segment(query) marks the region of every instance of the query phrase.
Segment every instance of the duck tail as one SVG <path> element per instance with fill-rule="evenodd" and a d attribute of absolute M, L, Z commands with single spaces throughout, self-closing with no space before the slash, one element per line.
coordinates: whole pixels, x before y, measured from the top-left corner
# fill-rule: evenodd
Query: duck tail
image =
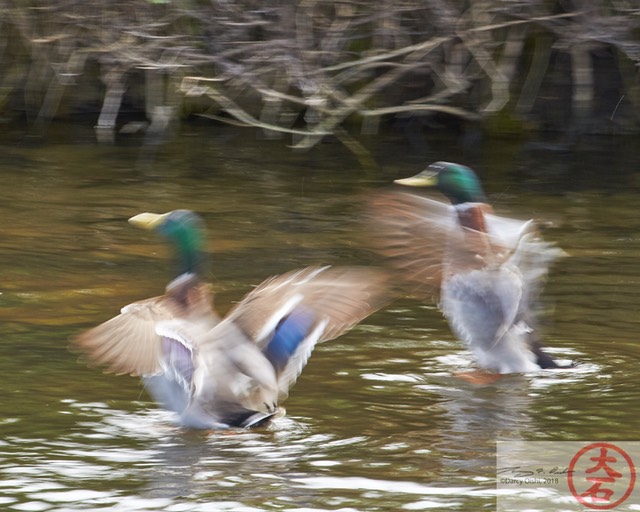
<path fill-rule="evenodd" d="M 536 358 L 536 362 L 540 367 L 542 369 L 554 369 L 562 367 L 548 354 L 543 351 L 540 347 L 534 347 L 532 350 Z"/>

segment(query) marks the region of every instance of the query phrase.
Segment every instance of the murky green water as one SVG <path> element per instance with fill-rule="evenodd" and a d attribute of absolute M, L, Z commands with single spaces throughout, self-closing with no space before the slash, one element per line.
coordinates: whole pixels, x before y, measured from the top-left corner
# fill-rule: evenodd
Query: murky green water
<path fill-rule="evenodd" d="M 492 144 L 465 161 L 479 168 L 498 211 L 524 217 L 537 216 L 547 221 L 546 235 L 570 253 L 552 269 L 544 300 L 550 311 L 545 338 L 554 355 L 582 363 L 574 370 L 507 377 L 488 387 L 473 387 L 453 375 L 473 365 L 434 307 L 404 299 L 377 313 L 342 338 L 318 347 L 286 403 L 288 414 L 266 430 L 230 433 L 189 432 L 172 426 L 169 415 L 153 406 L 135 378 L 106 375 L 80 364 L 67 347 L 71 336 L 114 315 L 123 304 L 162 292 L 169 275 L 168 254 L 159 239 L 130 227 L 125 220 L 135 213 L 187 207 L 202 213 L 210 229 L 217 307 L 222 311 L 268 275 L 315 263 L 370 263 L 365 234 L 357 224 L 361 196 L 436 159 L 461 160 L 461 150 L 451 143 L 412 154 L 404 142 L 390 138 L 370 143 L 382 170 L 365 173 L 340 145 L 328 143 L 309 154 L 292 154 L 278 142 L 256 141 L 248 130 L 189 128 L 179 141 L 153 151 L 131 144 L 96 146 L 90 131 L 64 127 L 47 145 L 2 144 L 0 155 L 2 235 L 0 239 L 0 325 L 0 509 L 21 511 L 64 510 L 166 511 L 269 510 L 495 510 L 495 439 L 552 440 L 636 440 L 639 415 L 638 363 L 640 218 L 637 213 L 640 151 L 627 141 L 592 141 L 576 154 L 519 151 L 517 143 Z"/>

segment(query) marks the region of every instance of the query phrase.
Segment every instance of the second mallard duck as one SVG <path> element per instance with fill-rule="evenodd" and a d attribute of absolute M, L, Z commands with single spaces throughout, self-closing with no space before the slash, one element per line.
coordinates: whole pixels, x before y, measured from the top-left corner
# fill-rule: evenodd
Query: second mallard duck
<path fill-rule="evenodd" d="M 413 291 L 429 292 L 438 296 L 440 306 L 454 333 L 466 342 L 481 368 L 502 374 L 531 371 L 559 366 L 543 349 L 534 322 L 534 303 L 550 265 L 563 251 L 541 240 L 532 221 L 520 221 L 496 216 L 487 201 L 478 177 L 472 169 L 455 163 L 437 162 L 418 175 L 394 181 L 404 186 L 435 187 L 451 201 L 450 205 L 429 198 L 399 192 L 380 195 L 375 201 L 375 223 L 379 234 L 377 244 L 379 250 L 390 259 L 405 280 L 413 284 Z"/>
<path fill-rule="evenodd" d="M 77 344 L 94 362 L 106 365 L 111 372 L 141 376 L 146 387 L 154 398 L 167 409 L 176 413 L 182 426 L 198 428 L 248 427 L 261 424 L 274 416 L 305 365 L 316 343 L 338 337 L 384 304 L 385 277 L 375 270 L 347 267 L 310 267 L 268 279 L 250 293 L 222 319 L 213 310 L 210 286 L 201 281 L 205 260 L 203 223 L 199 216 L 189 210 L 177 210 L 161 215 L 146 213 L 133 217 L 130 222 L 139 227 L 155 230 L 170 241 L 176 252 L 179 275 L 168 284 L 164 295 L 134 303 L 124 307 L 119 315 L 77 337 Z"/>

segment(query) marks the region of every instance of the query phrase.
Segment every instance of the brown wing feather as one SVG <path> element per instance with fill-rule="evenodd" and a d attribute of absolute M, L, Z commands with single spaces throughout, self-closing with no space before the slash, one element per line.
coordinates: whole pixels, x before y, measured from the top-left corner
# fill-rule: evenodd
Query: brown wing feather
<path fill-rule="evenodd" d="M 125 307 L 119 315 L 83 333 L 75 339 L 76 344 L 89 358 L 93 362 L 100 365 L 107 365 L 107 371 L 118 374 L 147 375 L 155 373 L 159 370 L 161 347 L 160 337 L 156 334 L 155 329 L 157 322 L 175 318 L 178 310 L 170 297 L 160 296 L 133 303 Z"/>
<path fill-rule="evenodd" d="M 453 207 L 444 203 L 427 199 L 413 194 L 398 192 L 382 192 L 373 197 L 368 206 L 365 219 L 367 230 L 371 233 L 370 242 L 373 249 L 384 258 L 386 263 L 395 270 L 400 281 L 398 285 L 407 293 L 424 297 L 438 297 L 443 273 L 443 262 L 449 233 L 454 226 L 455 216 Z"/>
<path fill-rule="evenodd" d="M 76 338 L 75 343 L 94 363 L 107 366 L 107 371 L 119 374 L 148 375 L 158 373 L 161 354 L 161 339 L 156 333 L 156 326 L 158 322 L 176 319 L 183 319 L 191 324 L 196 323 L 204 330 L 210 329 L 219 321 L 212 309 L 210 288 L 208 284 L 196 284 L 185 290 L 175 287 L 168 287 L 167 294 L 133 303 L 123 308 L 120 314 L 96 327 L 87 331 Z"/>
<path fill-rule="evenodd" d="M 404 292 L 426 298 L 438 299 L 442 280 L 451 275 L 501 264 L 512 252 L 527 223 L 510 219 L 499 218 L 493 215 L 489 204 L 471 204 L 459 209 L 440 201 L 413 194 L 393 191 L 380 193 L 371 200 L 367 213 L 367 225 L 372 234 L 371 243 L 374 250 L 379 253 L 396 272 Z M 497 221 L 508 226 L 514 234 L 509 240 L 502 240 L 488 234 L 486 229 Z"/>
<path fill-rule="evenodd" d="M 269 278 L 250 293 L 229 313 L 229 317 L 254 341 L 259 341 L 261 331 L 272 316 L 291 301 L 299 300 L 301 304 L 314 311 L 319 321 L 326 320 L 327 324 L 319 341 L 325 341 L 337 337 L 384 305 L 389 299 L 386 274 L 376 270 L 350 267 L 310 267 Z"/>

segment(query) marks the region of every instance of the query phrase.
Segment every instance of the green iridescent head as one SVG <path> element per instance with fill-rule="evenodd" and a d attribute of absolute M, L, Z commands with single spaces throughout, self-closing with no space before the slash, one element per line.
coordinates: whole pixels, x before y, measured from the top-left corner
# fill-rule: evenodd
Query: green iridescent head
<path fill-rule="evenodd" d="M 470 168 L 459 164 L 447 162 L 435 162 L 427 167 L 424 171 L 412 177 L 403 179 L 395 180 L 394 182 L 402 185 L 418 187 L 434 187 L 446 195 L 453 205 L 469 202 L 486 202 L 487 200 L 481 185 L 480 181 L 474 171 Z"/>
<path fill-rule="evenodd" d="M 169 240 L 174 250 L 178 268 L 178 275 L 189 273 L 200 275 L 205 271 L 205 241 L 206 237 L 204 224 L 200 216 L 189 210 L 175 210 L 164 214 L 142 213 L 129 219 L 132 225 L 149 230 L 153 230 Z"/>

